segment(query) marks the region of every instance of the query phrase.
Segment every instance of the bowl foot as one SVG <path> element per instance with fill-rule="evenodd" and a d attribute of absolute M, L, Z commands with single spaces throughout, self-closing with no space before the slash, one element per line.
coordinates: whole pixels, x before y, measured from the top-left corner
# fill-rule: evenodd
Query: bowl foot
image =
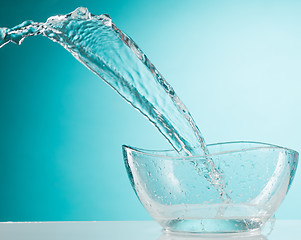
<path fill-rule="evenodd" d="M 161 222 L 161 224 L 165 230 L 175 232 L 199 233 L 231 233 L 254 232 L 259 232 L 260 235 L 260 229 L 263 224 L 261 220 L 252 218 L 253 219 L 179 219 L 169 220 Z"/>

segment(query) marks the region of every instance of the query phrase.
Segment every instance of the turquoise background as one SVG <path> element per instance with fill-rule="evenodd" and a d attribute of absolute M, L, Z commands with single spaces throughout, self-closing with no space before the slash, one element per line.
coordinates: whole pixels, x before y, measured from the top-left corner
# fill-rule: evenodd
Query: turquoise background
<path fill-rule="evenodd" d="M 131 36 L 149 57 L 173 87 L 189 109 L 208 143 L 237 140 L 250 140 L 268 142 L 301 151 L 300 133 L 301 101 L 301 1 L 119 1 L 115 0 L 105 1 L 88 0 L 84 1 L 34 0 L 18 1 L 2 1 L 0 9 L 0 26 L 11 27 L 25 20 L 45 21 L 49 16 L 69 13 L 79 6 L 85 6 L 94 14 L 108 13 L 119 28 Z M 122 158 L 121 145 L 125 144 L 152 149 L 170 148 L 168 144 L 152 125 L 100 79 L 89 71 L 60 46 L 41 36 L 25 40 L 21 46 L 10 44 L 0 50 L 0 221 L 36 221 L 79 220 L 147 220 L 151 218 L 138 201 L 128 181 Z M 300 219 L 301 185 L 300 171 L 297 171 L 296 178 L 286 199 L 276 215 L 281 219 Z"/>

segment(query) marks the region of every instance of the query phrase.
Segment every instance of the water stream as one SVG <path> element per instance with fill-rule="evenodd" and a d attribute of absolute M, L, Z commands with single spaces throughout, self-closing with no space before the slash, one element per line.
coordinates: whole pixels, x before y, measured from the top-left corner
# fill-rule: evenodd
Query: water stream
<path fill-rule="evenodd" d="M 86 67 L 96 74 L 108 84 L 128 102 L 145 116 L 164 136 L 178 153 L 184 156 L 199 155 L 205 155 L 209 154 L 204 139 L 194 121 L 188 110 L 183 103 L 178 97 L 173 89 L 133 40 L 119 29 L 116 26 L 108 15 L 93 15 L 86 8 L 80 7 L 69 14 L 50 17 L 45 23 L 39 23 L 31 21 L 26 21 L 19 25 L 12 28 L 0 28 L 0 48 L 11 41 L 19 45 L 26 38 L 30 36 L 42 35 L 61 45 Z M 212 160 L 208 157 L 205 164 L 206 169 L 198 169 L 197 164 L 195 167 L 218 191 L 221 197 L 225 199 L 228 195 L 223 191 L 225 187 L 218 169 L 215 166 Z"/>

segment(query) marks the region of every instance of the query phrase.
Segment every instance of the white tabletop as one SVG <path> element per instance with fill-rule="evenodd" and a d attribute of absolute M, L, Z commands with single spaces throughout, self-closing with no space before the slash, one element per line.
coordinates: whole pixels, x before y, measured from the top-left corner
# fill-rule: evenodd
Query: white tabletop
<path fill-rule="evenodd" d="M 0 239 L 3 240 L 55 240 L 123 240 L 171 240 L 204 239 L 208 239 L 208 237 L 182 236 L 172 236 L 162 232 L 161 227 L 156 223 L 152 221 L 114 221 L 112 222 L 105 221 L 101 222 L 59 222 L 25 223 L 0 223 Z M 256 236 L 239 238 L 234 236 L 232 239 L 259 240 L 265 239 L 272 240 L 301 240 L 301 220 L 277 220 L 274 229 L 270 235 L 266 237 L 262 236 Z M 221 236 L 217 239 L 229 239 Z"/>

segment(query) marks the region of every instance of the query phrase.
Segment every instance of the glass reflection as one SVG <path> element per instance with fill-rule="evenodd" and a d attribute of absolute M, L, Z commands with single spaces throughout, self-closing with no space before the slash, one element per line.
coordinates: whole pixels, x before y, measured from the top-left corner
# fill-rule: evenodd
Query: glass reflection
<path fill-rule="evenodd" d="M 236 235 L 238 234 L 226 234 L 208 235 L 210 234 L 204 235 L 199 235 L 185 234 L 166 232 L 164 231 L 160 237 L 156 240 L 198 240 L 196 239 L 203 240 L 210 240 L 214 239 L 225 240 L 268 240 L 266 237 L 259 233 L 242 234 Z"/>

